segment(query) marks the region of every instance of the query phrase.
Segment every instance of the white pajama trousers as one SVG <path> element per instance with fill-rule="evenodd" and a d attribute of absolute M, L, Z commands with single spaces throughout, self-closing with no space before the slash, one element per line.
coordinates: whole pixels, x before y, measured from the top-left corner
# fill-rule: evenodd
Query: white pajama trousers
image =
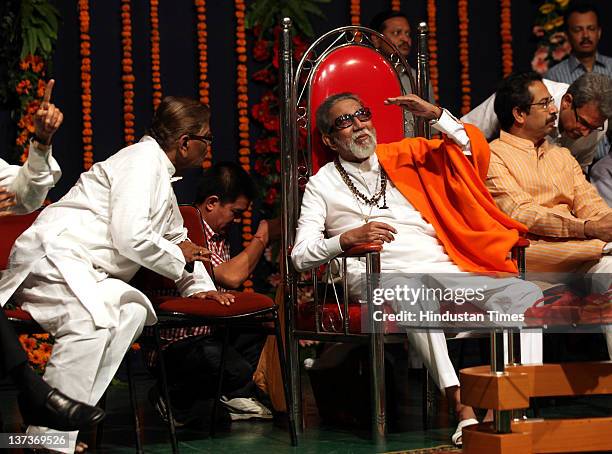
<path fill-rule="evenodd" d="M 609 289 L 612 284 L 612 256 L 608 255 L 604 255 L 599 261 L 594 264 L 590 264 L 586 266 L 584 271 L 587 273 L 593 273 L 600 274 L 601 278 L 592 280 L 592 286 L 591 291 L 595 293 L 603 293 Z M 607 325 L 602 327 L 605 336 L 610 359 L 612 360 L 612 325 Z"/>
<path fill-rule="evenodd" d="M 429 288 L 437 287 L 449 289 L 454 288 L 485 288 L 483 301 L 478 304 L 483 310 L 494 310 L 504 313 L 522 313 L 537 300 L 542 297 L 542 292 L 536 285 L 516 278 L 494 278 L 483 276 L 475 276 L 464 273 L 447 274 L 427 276 L 427 284 Z M 434 381 L 441 390 L 454 386 L 459 386 L 458 378 L 448 354 L 447 341 L 444 333 L 439 330 L 422 330 L 406 329 L 408 340 L 418 356 L 424 364 Z M 520 333 L 521 364 L 537 364 L 543 362 L 543 337 L 540 329 L 522 329 Z M 391 274 L 387 275 L 383 273 L 381 277 L 383 288 L 392 288 L 398 285 L 402 286 L 406 284 L 418 287 L 413 281 L 413 275 Z M 394 302 L 393 306 L 396 312 L 403 310 L 401 302 Z M 504 347 L 505 355 L 507 363 L 507 338 Z"/>
<path fill-rule="evenodd" d="M 142 304 L 126 301 L 107 302 L 108 310 L 117 311 L 118 326 L 107 328 L 96 327 L 89 313 L 61 278 L 55 267 L 44 258 L 15 294 L 16 299 L 44 329 L 55 337 L 55 343 L 44 376 L 46 382 L 72 398 L 95 406 L 106 390 L 130 346 L 138 337 L 144 327 L 147 311 Z M 69 447 L 61 449 L 49 447 L 62 452 L 74 453 L 78 431 L 69 432 Z M 30 426 L 26 433 L 36 435 L 58 433 L 54 430 L 37 426 Z M 100 292 L 104 295 L 105 280 L 98 283 Z"/>

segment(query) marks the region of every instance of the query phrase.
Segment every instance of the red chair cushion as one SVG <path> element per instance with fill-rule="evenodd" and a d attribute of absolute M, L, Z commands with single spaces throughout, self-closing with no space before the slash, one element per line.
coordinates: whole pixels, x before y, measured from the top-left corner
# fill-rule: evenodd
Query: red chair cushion
<path fill-rule="evenodd" d="M 33 322 L 34 320 L 31 315 L 27 312 L 19 308 L 15 308 L 17 309 L 5 309 L 4 311 L 7 318 L 12 319 L 23 321 Z"/>
<path fill-rule="evenodd" d="M 339 333 L 343 333 L 343 322 L 336 303 L 325 303 L 320 318 L 320 330 L 324 332 Z M 349 306 L 349 333 L 354 334 L 359 334 L 367 332 L 362 329 L 362 317 L 368 317 L 367 304 L 351 303 Z M 307 331 L 315 331 L 314 305 L 311 301 L 299 304 L 298 315 L 296 322 L 297 329 Z M 400 331 L 395 322 L 384 322 L 385 326 L 385 333 L 396 333 Z M 386 313 L 392 312 L 387 306 L 383 306 Z"/>
<path fill-rule="evenodd" d="M 373 115 L 373 123 L 376 129 L 378 143 L 388 143 L 403 140 L 403 113 L 401 107 L 384 105 L 383 101 L 388 97 L 395 97 L 402 94 L 401 82 L 392 66 L 382 55 L 371 48 L 360 46 L 348 46 L 335 49 L 318 65 L 313 76 L 310 97 L 310 106 L 312 150 L 312 174 L 316 173 L 318 169 L 333 159 L 333 155 L 322 143 L 319 133 L 316 128 L 315 114 L 320 104 L 327 98 L 332 95 L 344 92 L 356 93 L 371 110 Z"/>
<path fill-rule="evenodd" d="M 2 234 L 0 237 L 0 269 L 6 269 L 11 249 L 14 243 L 19 236 L 33 224 L 40 211 L 36 211 L 25 215 L 15 215 L 3 217 L 0 217 L 0 230 Z"/>
<path fill-rule="evenodd" d="M 227 317 L 245 315 L 274 307 L 275 305 L 272 299 L 264 295 L 255 293 L 233 292 L 236 298 L 233 304 L 229 306 L 223 306 L 214 300 L 208 299 L 192 298 L 170 297 L 156 297 L 151 300 L 156 307 L 158 313 L 171 312 L 201 317 Z"/>

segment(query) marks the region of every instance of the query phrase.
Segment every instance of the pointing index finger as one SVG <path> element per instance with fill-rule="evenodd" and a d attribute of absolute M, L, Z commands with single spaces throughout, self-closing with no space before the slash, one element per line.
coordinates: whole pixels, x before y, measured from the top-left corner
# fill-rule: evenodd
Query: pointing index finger
<path fill-rule="evenodd" d="M 42 101 L 43 108 L 44 107 L 46 107 L 50 101 L 54 84 L 55 83 L 54 79 L 50 79 L 47 83 L 45 89 L 44 95 Z"/>

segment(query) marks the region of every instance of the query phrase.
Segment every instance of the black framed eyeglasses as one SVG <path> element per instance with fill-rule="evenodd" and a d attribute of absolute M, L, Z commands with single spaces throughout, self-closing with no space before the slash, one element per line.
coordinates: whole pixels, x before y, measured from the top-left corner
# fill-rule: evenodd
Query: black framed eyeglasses
<path fill-rule="evenodd" d="M 577 109 L 577 108 L 572 102 L 572 108 L 575 114 L 576 122 L 577 122 L 590 131 L 597 131 L 599 132 L 604 131 L 604 125 L 603 125 L 596 127 L 592 125 L 586 120 L 578 114 Z"/>
<path fill-rule="evenodd" d="M 342 130 L 352 126 L 355 117 L 361 122 L 365 122 L 369 121 L 372 117 L 372 113 L 368 107 L 362 107 L 353 114 L 344 114 L 338 117 L 334 120 L 333 125 L 330 131 L 334 129 L 338 130 Z"/>
<path fill-rule="evenodd" d="M 205 136 L 193 134 L 187 134 L 188 139 L 191 140 L 197 140 L 202 142 L 208 147 L 212 145 L 213 137 L 211 134 L 209 134 Z"/>
<path fill-rule="evenodd" d="M 554 99 L 552 96 L 550 97 L 538 102 L 528 104 L 528 106 L 538 106 L 542 108 L 544 110 L 548 110 L 553 103 L 554 105 Z"/>

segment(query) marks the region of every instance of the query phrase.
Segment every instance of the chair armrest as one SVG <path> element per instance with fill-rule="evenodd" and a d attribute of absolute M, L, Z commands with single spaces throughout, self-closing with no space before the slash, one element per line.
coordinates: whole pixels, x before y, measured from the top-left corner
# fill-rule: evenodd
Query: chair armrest
<path fill-rule="evenodd" d="M 364 243 L 355 246 L 343 252 L 339 257 L 359 257 L 364 256 L 368 253 L 375 252 L 380 252 L 382 249 L 382 245 L 373 243 Z"/>

